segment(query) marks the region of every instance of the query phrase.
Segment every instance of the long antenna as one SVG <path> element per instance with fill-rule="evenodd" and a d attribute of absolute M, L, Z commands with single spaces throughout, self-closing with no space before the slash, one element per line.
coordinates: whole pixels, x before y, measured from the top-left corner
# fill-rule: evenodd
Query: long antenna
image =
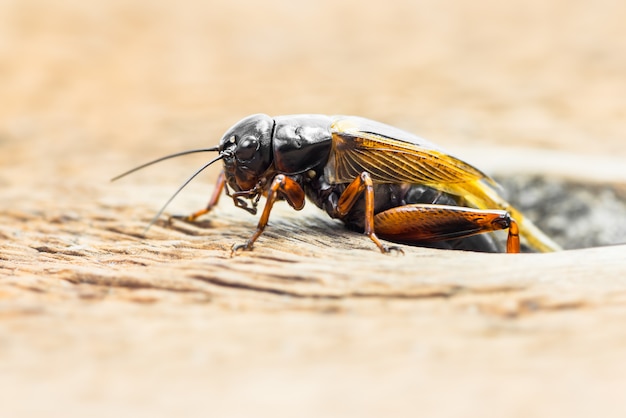
<path fill-rule="evenodd" d="M 167 201 L 149 223 L 144 230 L 143 233 L 145 235 L 150 227 L 155 223 L 162 214 L 166 208 L 179 193 L 198 175 L 212 164 L 221 159 L 225 156 L 221 154 L 203 166 L 198 170 L 183 183 L 176 191 Z M 136 168 L 138 169 L 142 167 Z"/>
<path fill-rule="evenodd" d="M 219 146 L 209 148 L 189 150 L 165 156 L 138 166 L 117 176 L 112 178 L 111 181 L 115 181 L 137 171 L 149 166 L 168 159 L 190 154 L 196 153 L 207 152 L 215 152 L 219 151 Z"/>

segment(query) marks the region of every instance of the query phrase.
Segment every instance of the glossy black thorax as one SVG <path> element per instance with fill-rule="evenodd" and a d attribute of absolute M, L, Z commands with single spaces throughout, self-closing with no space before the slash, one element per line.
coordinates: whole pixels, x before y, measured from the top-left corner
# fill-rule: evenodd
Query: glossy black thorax
<path fill-rule="evenodd" d="M 303 173 L 325 164 L 328 160 L 332 145 L 332 137 L 330 127 L 332 119 L 323 115 L 293 115 L 275 117 L 275 126 L 272 140 L 273 144 L 274 168 L 277 172 L 289 175 Z"/>

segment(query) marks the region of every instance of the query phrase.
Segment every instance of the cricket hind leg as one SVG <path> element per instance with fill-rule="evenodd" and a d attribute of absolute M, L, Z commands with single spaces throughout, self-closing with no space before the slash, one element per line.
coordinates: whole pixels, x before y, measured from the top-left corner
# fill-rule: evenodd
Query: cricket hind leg
<path fill-rule="evenodd" d="M 463 238 L 434 242 L 428 242 L 420 243 L 423 247 L 451 250 L 459 250 L 492 253 L 499 253 L 504 251 L 505 247 L 492 233 L 484 233 Z M 459 196 L 454 196 L 437 189 L 432 188 L 424 185 L 412 185 L 403 197 L 405 204 L 433 204 L 455 206 L 467 206 Z"/>
<path fill-rule="evenodd" d="M 389 209 L 375 215 L 374 220 L 376 227 L 376 231 L 382 238 L 396 242 L 429 244 L 458 239 L 503 229 L 508 229 L 507 252 L 514 253 L 520 252 L 519 231 L 517 224 L 506 211 L 498 210 L 482 210 L 456 206 L 425 204 L 410 204 Z"/>
<path fill-rule="evenodd" d="M 451 250 L 459 250 L 492 253 L 500 253 L 504 251 L 505 247 L 501 241 L 492 233 L 484 233 L 462 238 L 433 242 L 421 242 L 420 245 L 424 247 Z M 403 205 L 412 204 L 432 204 L 454 206 L 468 206 L 461 197 L 449 194 L 437 189 L 424 185 L 411 185 L 402 197 L 404 201 Z M 408 244 L 415 244 L 415 242 L 408 242 Z"/>

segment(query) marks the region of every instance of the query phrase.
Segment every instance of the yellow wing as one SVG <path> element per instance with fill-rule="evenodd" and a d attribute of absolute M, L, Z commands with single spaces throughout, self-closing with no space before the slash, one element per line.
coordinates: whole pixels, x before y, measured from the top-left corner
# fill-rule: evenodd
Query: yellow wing
<path fill-rule="evenodd" d="M 555 243 L 499 195 L 496 189 L 497 184 L 490 177 L 471 165 L 447 153 L 430 142 L 404 131 L 378 122 L 356 117 L 337 117 L 331 126 L 333 145 L 325 175 L 331 183 L 349 183 L 366 170 L 375 183 L 404 183 L 425 185 L 463 198 L 469 206 L 480 209 L 500 209 L 508 211 L 519 224 L 521 234 L 527 244 L 536 250 L 544 252 L 559 250 L 559 246 Z"/>
<path fill-rule="evenodd" d="M 350 182 L 364 171 L 368 172 L 375 183 L 413 183 L 427 185 L 439 189 L 443 185 L 461 183 L 483 179 L 493 183 L 486 175 L 474 167 L 450 155 L 429 142 L 411 134 L 384 124 L 365 119 L 353 117 L 337 118 L 332 125 L 333 147 L 330 158 L 332 169 L 327 173 L 331 176 L 330 181 L 338 183 Z"/>

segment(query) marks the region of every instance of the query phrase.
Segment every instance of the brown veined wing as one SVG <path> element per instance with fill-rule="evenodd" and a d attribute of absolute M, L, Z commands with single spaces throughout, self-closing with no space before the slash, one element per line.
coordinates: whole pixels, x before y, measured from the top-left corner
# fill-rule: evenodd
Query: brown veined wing
<path fill-rule="evenodd" d="M 435 145 L 419 137 L 388 125 L 363 118 L 353 117 L 336 117 L 331 126 L 333 145 L 326 174 L 327 178 L 334 183 L 349 183 L 364 171 L 368 172 L 375 183 L 408 183 L 421 184 L 444 190 L 449 189 L 444 185 L 470 182 L 483 179 L 493 184 L 493 181 L 479 170 L 469 164 L 450 155 Z"/>

